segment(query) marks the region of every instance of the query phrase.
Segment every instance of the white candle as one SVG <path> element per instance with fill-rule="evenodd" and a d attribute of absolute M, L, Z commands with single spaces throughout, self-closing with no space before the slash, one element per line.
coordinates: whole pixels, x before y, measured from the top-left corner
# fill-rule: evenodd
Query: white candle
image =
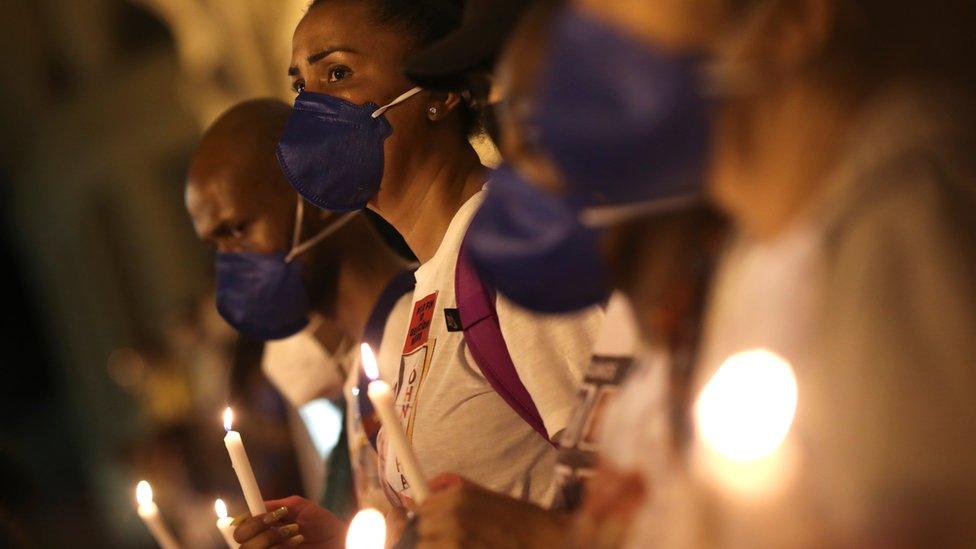
<path fill-rule="evenodd" d="M 267 512 L 266 507 L 244 447 L 240 433 L 232 430 L 233 410 L 229 407 L 224 411 L 224 426 L 227 431 L 224 442 L 240 484 L 251 515 L 256 516 Z"/>
<path fill-rule="evenodd" d="M 346 549 L 383 549 L 386 541 L 386 523 L 383 514 L 376 509 L 368 508 L 357 513 L 351 522 L 346 537 Z"/>
<path fill-rule="evenodd" d="M 155 540 L 162 549 L 179 549 L 179 545 L 176 540 L 166 527 L 159 513 L 158 508 L 153 499 L 153 494 L 152 489 L 148 482 L 144 480 L 138 483 L 136 489 L 136 498 L 138 505 L 138 513 Z"/>
<path fill-rule="evenodd" d="M 222 499 L 218 498 L 215 502 L 215 510 L 217 517 L 216 525 L 224 539 L 230 549 L 236 549 L 241 546 L 234 539 L 233 533 L 234 533 L 233 519 L 229 517 L 226 505 Z"/>
<path fill-rule="evenodd" d="M 361 348 L 361 355 L 364 371 L 371 381 L 368 387 L 368 395 L 376 410 L 385 429 L 386 438 L 392 449 L 395 457 L 398 461 L 408 482 L 414 500 L 419 503 L 423 501 L 428 494 L 427 480 L 406 436 L 402 425 L 395 410 L 392 391 L 389 385 L 379 378 L 379 373 L 374 354 L 368 344 L 362 343 Z"/>

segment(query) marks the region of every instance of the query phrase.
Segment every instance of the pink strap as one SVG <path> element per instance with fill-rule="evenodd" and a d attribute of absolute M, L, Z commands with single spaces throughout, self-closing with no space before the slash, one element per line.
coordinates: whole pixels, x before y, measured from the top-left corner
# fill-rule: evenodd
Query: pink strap
<path fill-rule="evenodd" d="M 495 292 L 482 282 L 468 256 L 464 243 L 462 243 L 456 269 L 455 287 L 458 310 L 466 344 L 483 375 L 493 388 L 517 414 L 548 442 L 553 445 L 533 399 L 519 377 L 502 335 L 495 306 Z"/>

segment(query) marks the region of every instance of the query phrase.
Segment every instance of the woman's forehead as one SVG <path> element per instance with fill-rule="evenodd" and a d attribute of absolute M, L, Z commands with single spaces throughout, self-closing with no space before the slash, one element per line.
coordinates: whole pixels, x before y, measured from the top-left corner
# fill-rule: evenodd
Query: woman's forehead
<path fill-rule="evenodd" d="M 396 54 L 398 50 L 404 50 L 411 41 L 411 37 L 375 22 L 368 2 L 354 2 L 342 0 L 337 0 L 318 5 L 304 16 L 296 28 L 293 39 L 293 53 L 295 57 L 307 57 L 321 51 L 338 48 L 348 49 L 364 55 L 389 55 Z M 301 59 L 292 59 L 296 62 Z"/>

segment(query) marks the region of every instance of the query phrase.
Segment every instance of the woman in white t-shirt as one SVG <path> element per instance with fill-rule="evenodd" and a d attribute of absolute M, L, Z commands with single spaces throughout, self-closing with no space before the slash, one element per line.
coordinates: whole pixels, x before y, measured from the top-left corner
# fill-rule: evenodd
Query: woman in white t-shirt
<path fill-rule="evenodd" d="M 380 360 L 381 375 L 393 384 L 404 427 L 426 475 L 455 471 L 491 489 L 541 503 L 550 499 L 556 449 L 551 442 L 564 427 L 576 402 L 576 393 L 603 315 L 598 306 L 571 316 L 538 315 L 521 309 L 499 294 L 494 302 L 499 328 L 515 371 L 538 412 L 541 423 L 534 428 L 495 391 L 472 356 L 460 323 L 455 288 L 459 253 L 469 223 L 479 208 L 490 176 L 468 141 L 473 114 L 459 94 L 431 92 L 412 87 L 399 69 L 407 56 L 457 23 L 456 2 L 427 0 L 411 3 L 381 1 L 340 2 L 314 1 L 294 34 L 292 76 L 297 95 L 294 113 L 278 147 L 278 157 L 291 184 L 311 203 L 334 212 L 370 207 L 399 230 L 421 264 L 417 272 L 411 319 L 398 360 Z M 395 460 L 385 462 L 385 478 L 393 493 L 406 500 L 412 493 Z"/>

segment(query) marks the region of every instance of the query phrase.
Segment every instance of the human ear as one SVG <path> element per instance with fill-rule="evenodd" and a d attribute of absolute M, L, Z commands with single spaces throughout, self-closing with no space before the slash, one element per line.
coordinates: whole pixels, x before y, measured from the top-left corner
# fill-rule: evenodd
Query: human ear
<path fill-rule="evenodd" d="M 769 41 L 767 43 L 769 59 L 786 72 L 795 72 L 811 64 L 823 54 L 827 48 L 831 32 L 835 24 L 836 7 L 833 0 L 795 0 L 791 2 L 780 2 L 780 8 L 768 30 Z"/>
<path fill-rule="evenodd" d="M 430 121 L 435 122 L 442 120 L 446 117 L 460 105 L 461 99 L 460 94 L 453 92 L 448 93 L 432 93 L 427 105 L 427 116 Z"/>

